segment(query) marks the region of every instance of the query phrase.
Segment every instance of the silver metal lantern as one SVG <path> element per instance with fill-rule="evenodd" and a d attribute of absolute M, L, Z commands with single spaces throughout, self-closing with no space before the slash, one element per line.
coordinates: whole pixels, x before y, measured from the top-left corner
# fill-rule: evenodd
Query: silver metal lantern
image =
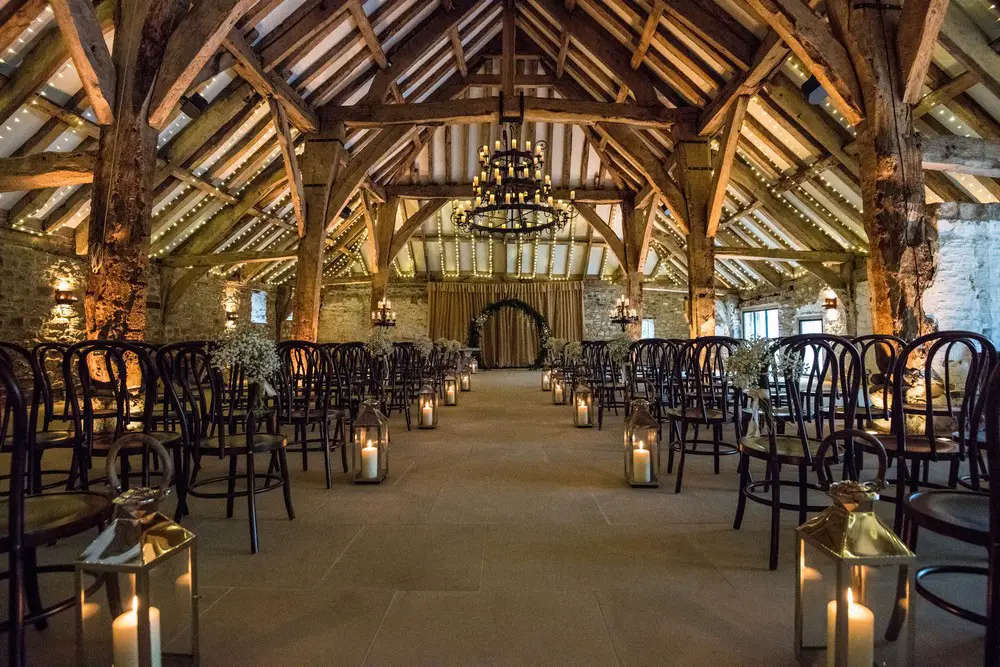
<path fill-rule="evenodd" d="M 438 397 L 433 387 L 429 384 L 424 384 L 418 394 L 418 428 L 425 429 L 432 429 L 437 426 L 438 418 Z"/>
<path fill-rule="evenodd" d="M 388 473 L 389 446 L 390 442 L 388 420 L 378 409 L 374 401 L 368 400 L 363 404 L 354 424 L 354 436 L 352 440 L 353 483 L 378 483 L 385 479 Z"/>
<path fill-rule="evenodd" d="M 876 484 L 841 481 L 832 484 L 828 492 L 835 504 L 797 528 L 796 588 L 795 595 L 795 653 L 801 659 L 811 658 L 830 667 L 901 667 L 914 665 L 914 612 L 913 605 L 915 555 L 874 512 L 874 503 L 878 496 Z"/>
<path fill-rule="evenodd" d="M 471 391 L 471 371 L 468 365 L 466 365 L 459 374 L 459 384 L 461 392 L 467 392 Z"/>
<path fill-rule="evenodd" d="M 555 405 L 565 405 L 567 402 L 568 392 L 564 375 L 562 371 L 558 369 L 551 372 L 551 383 L 552 403 Z"/>
<path fill-rule="evenodd" d="M 542 369 L 541 374 L 541 390 L 546 392 L 551 390 L 551 385 L 553 369 L 547 366 Z"/>
<path fill-rule="evenodd" d="M 579 428 L 586 428 L 593 427 L 595 421 L 594 416 L 593 393 L 586 384 L 581 383 L 577 387 L 574 394 L 574 425 Z"/>
<path fill-rule="evenodd" d="M 644 399 L 635 399 L 631 402 L 630 415 L 626 423 L 624 434 L 624 457 L 625 479 L 633 487 L 659 487 L 658 473 L 659 468 L 659 425 L 649 412 L 649 403 Z"/>
<path fill-rule="evenodd" d="M 457 406 L 458 400 L 458 382 L 454 374 L 444 375 L 443 383 L 444 401 L 444 406 Z"/>

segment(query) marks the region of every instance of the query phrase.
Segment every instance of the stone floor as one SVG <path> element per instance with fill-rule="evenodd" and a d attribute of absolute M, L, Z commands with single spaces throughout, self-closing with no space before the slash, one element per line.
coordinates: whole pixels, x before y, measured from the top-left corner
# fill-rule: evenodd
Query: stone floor
<path fill-rule="evenodd" d="M 332 490 L 325 490 L 319 457 L 305 473 L 298 458 L 292 458 L 296 519 L 288 522 L 278 493 L 260 500 L 261 554 L 249 554 L 244 506 L 226 521 L 222 501 L 193 500 L 190 527 L 199 535 L 203 600 L 201 621 L 203 665 L 441 665 L 779 666 L 796 664 L 793 655 L 793 514 L 784 520 L 781 566 L 775 573 L 767 570 L 767 518 L 765 509 L 751 504 L 742 530 L 731 529 L 736 500 L 735 458 L 724 459 L 721 475 L 712 475 L 710 458 L 690 457 L 683 492 L 674 496 L 671 476 L 661 490 L 631 489 L 622 482 L 621 419 L 610 415 L 603 431 L 572 428 L 570 408 L 551 406 L 550 395 L 537 390 L 537 374 L 524 371 L 478 373 L 471 394 L 461 394 L 458 408 L 443 408 L 438 430 L 407 432 L 401 418 L 395 417 L 390 477 L 379 486 L 353 486 L 340 474 Z M 918 665 L 981 665 L 983 631 L 918 601 Z M 45 632 L 29 631 L 31 665 L 72 664 L 72 616 L 62 615 Z M 937 561 L 977 559 L 978 551 L 923 535 L 920 556 Z M 980 606 L 984 585 L 953 582 L 952 591 Z M 85 540 L 47 550 L 48 561 L 76 554 Z M 68 579 L 46 583 L 48 594 L 68 592 Z"/>

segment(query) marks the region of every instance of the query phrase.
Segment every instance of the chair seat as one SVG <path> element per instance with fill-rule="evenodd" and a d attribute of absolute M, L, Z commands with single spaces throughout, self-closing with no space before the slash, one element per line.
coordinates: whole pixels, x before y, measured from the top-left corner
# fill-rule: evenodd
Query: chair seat
<path fill-rule="evenodd" d="M 671 408 L 665 411 L 668 416 L 690 420 L 703 419 L 703 413 L 701 409 L 694 407 L 690 407 L 685 409 L 679 408 Z M 720 421 L 724 420 L 725 416 L 722 410 L 716 409 L 707 409 L 704 413 L 708 421 Z"/>
<path fill-rule="evenodd" d="M 290 414 L 289 423 L 319 423 L 325 420 L 330 421 L 337 418 L 337 412 L 331 409 L 326 415 L 320 410 L 314 409 L 309 411 L 301 410 L 293 410 Z"/>
<path fill-rule="evenodd" d="M 168 448 L 182 440 L 182 434 L 172 431 L 153 431 L 147 434 L 155 439 L 166 448 Z M 92 446 L 95 452 L 105 452 L 110 449 L 114 441 L 113 433 L 103 433 L 94 435 Z M 133 452 L 142 450 L 142 445 L 138 443 L 135 445 L 124 448 L 127 451 Z M 127 435 L 132 432 L 126 432 Z M 138 434 L 142 432 L 133 432 Z"/>
<path fill-rule="evenodd" d="M 112 509 L 111 500 L 105 493 L 80 491 L 42 494 L 26 497 L 24 514 L 25 518 L 25 546 L 38 545 L 76 534 L 105 521 L 110 517 Z M 9 501 L 0 502 L 0 551 L 9 549 Z"/>
<path fill-rule="evenodd" d="M 905 444 L 906 450 L 906 455 L 917 457 L 932 457 L 931 443 L 925 435 L 907 435 Z M 960 451 L 959 444 L 950 438 L 938 437 L 935 443 L 935 450 L 937 455 L 953 456 L 958 455 Z M 890 435 L 874 434 L 884 446 L 887 453 L 891 456 L 898 450 L 898 440 L 896 435 Z"/>
<path fill-rule="evenodd" d="M 35 435 L 35 441 L 36 447 L 43 449 L 70 445 L 74 439 L 70 431 L 54 431 L 38 431 Z"/>
<path fill-rule="evenodd" d="M 943 490 L 931 490 L 912 494 L 905 501 L 908 514 L 921 525 L 935 532 L 951 536 L 969 542 L 985 546 L 989 540 L 989 493 Z"/>
<path fill-rule="evenodd" d="M 777 435 L 775 439 L 775 450 L 778 456 L 791 459 L 804 459 L 802 440 L 796 436 Z M 740 440 L 740 447 L 752 455 L 756 453 L 769 454 L 771 450 L 769 439 L 765 434 L 757 437 L 746 437 Z M 811 456 L 815 456 L 819 449 L 821 442 L 807 438 L 806 443 Z M 834 457 L 832 450 L 828 458 Z"/>
<path fill-rule="evenodd" d="M 287 442 L 286 435 L 259 433 L 254 436 L 251 449 L 255 453 L 272 452 L 285 447 Z M 236 455 L 246 452 L 246 438 L 245 434 L 226 435 L 226 445 L 224 455 Z M 202 443 L 202 452 L 219 452 L 218 439 L 210 443 Z"/>

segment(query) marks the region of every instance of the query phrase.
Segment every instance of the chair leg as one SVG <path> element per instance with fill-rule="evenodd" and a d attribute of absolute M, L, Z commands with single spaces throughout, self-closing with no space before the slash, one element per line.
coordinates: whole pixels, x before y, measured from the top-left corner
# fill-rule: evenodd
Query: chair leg
<path fill-rule="evenodd" d="M 326 487 L 328 489 L 332 488 L 332 482 L 331 461 L 330 450 L 331 444 L 329 434 L 329 424 L 325 421 L 319 425 L 320 435 L 320 442 L 323 449 Z"/>
<path fill-rule="evenodd" d="M 280 469 L 283 486 L 283 493 L 286 510 L 289 520 L 294 520 L 295 516 L 292 501 L 289 475 L 288 470 L 286 452 L 284 448 L 280 448 L 277 453 L 280 465 Z"/>
<path fill-rule="evenodd" d="M 255 482 L 255 469 L 254 454 L 251 452 L 246 455 L 246 471 L 249 527 L 250 531 L 251 553 L 256 554 L 259 550 L 259 546 L 257 524 L 255 491 L 256 487 Z"/>
<path fill-rule="evenodd" d="M 903 523 L 903 504 L 904 500 L 906 483 L 907 467 L 903 456 L 897 456 L 897 476 L 895 498 L 895 514 L 893 527 L 894 531 L 897 535 L 901 534 Z"/>
<path fill-rule="evenodd" d="M 667 474 L 673 474 L 674 460 L 675 452 L 674 445 L 679 439 L 679 432 L 673 419 L 672 418 L 669 422 L 670 443 L 669 441 L 668 446 Z"/>
<path fill-rule="evenodd" d="M 237 469 L 237 459 L 235 454 L 230 456 L 228 475 L 227 498 L 227 518 L 232 518 L 234 512 L 235 488 Z"/>
<path fill-rule="evenodd" d="M 733 527 L 737 530 L 740 529 L 744 515 L 747 500 L 746 495 L 746 487 L 750 480 L 749 469 L 749 457 L 741 452 L 740 456 L 739 469 L 740 473 L 738 503 Z"/>
<path fill-rule="evenodd" d="M 722 438 L 722 428 L 721 424 L 717 424 L 713 426 L 713 448 L 714 452 L 713 456 L 714 460 L 714 474 L 720 474 L 720 442 Z"/>
<path fill-rule="evenodd" d="M 805 523 L 807 518 L 808 488 L 808 467 L 805 463 L 798 466 L 799 478 L 799 513 L 798 522 L 800 526 Z"/>
<path fill-rule="evenodd" d="M 37 551 L 33 548 L 27 548 L 23 550 L 24 558 L 24 590 L 26 607 L 30 615 L 34 616 L 40 613 L 43 609 L 37 571 Z M 43 618 L 35 621 L 34 626 L 37 630 L 44 630 L 48 627 L 47 620 Z"/>
<path fill-rule="evenodd" d="M 679 457 L 677 473 L 675 484 L 675 493 L 679 493 L 681 489 L 684 469 L 686 458 L 686 439 L 688 428 L 687 422 L 682 420 L 681 425 L 681 437 L 679 451 Z"/>
<path fill-rule="evenodd" d="M 987 587 L 987 615 L 985 661 L 985 667 L 1000 667 L 1000 615 L 995 613 L 1000 607 L 1000 576 L 998 576 L 997 568 L 1000 563 L 1000 548 L 994 545 L 988 550 L 989 556 L 989 561 Z"/>
<path fill-rule="evenodd" d="M 781 510 L 780 506 L 781 498 L 780 475 L 780 468 L 776 461 L 770 461 L 769 465 L 771 472 L 771 516 L 770 557 L 769 568 L 773 570 L 777 569 L 778 563 L 779 542 L 780 532 L 780 514 Z"/>

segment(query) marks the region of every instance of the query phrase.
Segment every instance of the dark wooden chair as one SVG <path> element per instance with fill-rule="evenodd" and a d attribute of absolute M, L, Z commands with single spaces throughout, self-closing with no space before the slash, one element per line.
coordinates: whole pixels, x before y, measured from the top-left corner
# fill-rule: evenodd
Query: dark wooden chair
<path fill-rule="evenodd" d="M 711 336 L 698 338 L 687 342 L 677 351 L 670 387 L 673 403 L 665 412 L 671 438 L 668 457 L 668 473 L 672 472 L 675 453 L 679 455 L 675 488 L 675 494 L 681 491 L 686 455 L 712 455 L 715 475 L 720 472 L 720 456 L 737 454 L 737 445 L 723 441 L 723 426 L 729 422 L 736 428 L 738 410 L 734 393 L 726 375 L 726 360 L 738 344 L 738 340 L 728 337 Z M 699 438 L 699 430 L 703 427 L 712 431 L 712 439 Z M 690 439 L 687 434 L 692 426 L 694 431 Z M 699 445 L 711 447 L 699 449 Z"/>
<path fill-rule="evenodd" d="M 6 443 L 11 459 L 10 489 L 7 500 L 0 512 L 0 551 L 7 554 L 8 570 L 2 575 L 8 582 L 8 614 L 0 629 L 8 634 L 8 666 L 19 667 L 26 665 L 25 628 L 29 623 L 42 630 L 52 615 L 73 608 L 76 602 L 75 594 L 48 606 L 43 606 L 38 579 L 41 574 L 73 572 L 73 564 L 38 565 L 37 549 L 89 530 L 103 528 L 111 516 L 112 508 L 111 499 L 104 493 L 85 491 L 38 493 L 29 493 L 32 434 L 37 431 L 38 410 L 29 407 L 28 396 L 34 391 L 15 370 L 15 364 L 8 353 L 0 349 L 0 389 L 3 395 L 4 409 L 10 416 L 10 429 Z"/>
<path fill-rule="evenodd" d="M 290 521 L 294 518 L 285 447 L 287 439 L 278 432 L 275 417 L 280 408 L 264 405 L 257 384 L 246 382 L 242 368 L 236 367 L 226 373 L 213 366 L 210 351 L 203 343 L 180 344 L 172 353 L 174 382 L 181 387 L 183 411 L 192 414 L 191 443 L 189 452 L 192 462 L 188 488 L 189 495 L 194 498 L 225 499 L 227 504 L 227 518 L 233 518 L 235 498 L 247 497 L 251 552 L 259 552 L 259 540 L 256 513 L 256 494 L 282 488 L 286 512 Z M 213 477 L 198 478 L 205 457 L 214 457 L 221 461 L 229 460 L 227 472 Z M 269 472 L 257 472 L 257 456 L 269 456 Z M 226 491 L 214 491 L 207 487 L 226 483 Z M 238 461 L 243 458 L 244 473 L 238 473 Z M 237 489 L 237 483 L 242 476 L 245 488 Z M 266 424 L 268 433 L 260 433 L 261 424 Z"/>
<path fill-rule="evenodd" d="M 301 452 L 303 471 L 308 470 L 308 453 L 317 451 L 324 456 L 326 488 L 332 488 L 331 451 L 340 447 L 343 469 L 347 473 L 347 462 L 341 430 L 341 422 L 339 412 L 331 400 L 334 378 L 332 363 L 329 355 L 321 346 L 303 341 L 286 341 L 277 345 L 282 367 L 279 386 L 282 396 L 279 423 L 293 426 L 293 439 L 287 451 Z M 317 437 L 310 438 L 308 433 L 318 431 Z"/>
<path fill-rule="evenodd" d="M 769 568 L 775 570 L 778 564 L 780 525 L 780 511 L 798 511 L 799 524 L 804 523 L 808 512 L 821 511 L 825 506 L 808 504 L 809 490 L 820 490 L 819 484 L 810 481 L 810 471 L 815 466 L 826 466 L 839 459 L 836 450 L 824 451 L 823 459 L 817 459 L 824 433 L 853 428 L 860 384 L 861 362 L 857 348 L 846 338 L 821 334 L 805 334 L 778 340 L 769 350 L 775 359 L 784 359 L 784 371 L 767 373 L 764 378 L 769 395 L 783 395 L 783 428 L 769 405 L 763 407 L 766 435 L 744 436 L 739 440 L 740 463 L 740 486 L 734 529 L 741 528 L 747 500 L 769 506 L 771 515 Z M 758 481 L 751 479 L 750 460 L 760 460 L 766 464 L 765 479 Z M 792 487 L 798 490 L 797 502 L 782 501 L 781 487 Z M 781 479 L 782 466 L 794 467 L 799 472 L 795 480 Z M 794 428 L 795 434 L 784 433 L 790 427 Z M 806 358 L 813 360 L 806 368 Z"/>

